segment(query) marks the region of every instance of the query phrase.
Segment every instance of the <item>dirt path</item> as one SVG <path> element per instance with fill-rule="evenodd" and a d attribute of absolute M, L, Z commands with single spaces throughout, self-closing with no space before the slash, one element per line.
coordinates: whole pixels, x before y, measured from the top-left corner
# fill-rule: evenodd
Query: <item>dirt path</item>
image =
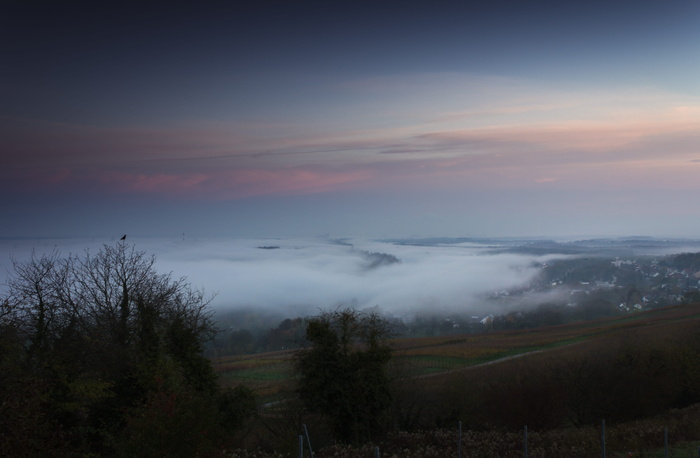
<path fill-rule="evenodd" d="M 425 374 L 413 377 L 416 379 L 420 379 L 441 376 L 466 371 L 478 368 L 496 364 L 515 359 L 536 354 L 552 351 L 580 344 L 585 340 L 580 341 L 557 347 L 546 349 L 531 351 L 509 356 L 504 357 L 483 363 L 440 372 Z"/>

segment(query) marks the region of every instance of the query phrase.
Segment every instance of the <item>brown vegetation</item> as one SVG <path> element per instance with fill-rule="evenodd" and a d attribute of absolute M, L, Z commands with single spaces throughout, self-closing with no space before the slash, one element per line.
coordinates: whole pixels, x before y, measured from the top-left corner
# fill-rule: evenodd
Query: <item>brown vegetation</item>
<path fill-rule="evenodd" d="M 628 316 L 538 329 L 473 335 L 394 340 L 395 361 L 394 404 L 391 416 L 393 433 L 380 442 L 383 456 L 445 456 L 449 447 L 455 448 L 455 440 L 447 438 L 461 421 L 465 429 L 463 456 L 472 456 L 464 450 L 478 450 L 479 456 L 522 456 L 522 429 L 525 424 L 532 430 L 530 456 L 592 456 L 591 450 L 599 450 L 599 425 L 604 418 L 609 426 L 609 450 L 648 450 L 661 447 L 663 428 L 668 426 L 670 440 L 675 443 L 700 439 L 700 410 L 693 406 L 700 402 L 700 304 L 671 307 Z M 291 401 L 274 418 L 262 416 L 260 428 L 253 431 L 261 441 L 250 445 L 270 444 L 263 429 L 289 434 L 290 440 L 276 451 L 293 451 L 300 424 L 307 423 L 318 448 L 334 444 L 321 420 L 306 414 Z M 333 448 L 316 456 L 372 456 L 374 445 L 366 449 Z M 289 386 L 289 380 L 273 381 L 280 394 Z M 214 366 L 233 368 L 231 359 Z M 285 359 L 276 353 L 278 364 Z"/>

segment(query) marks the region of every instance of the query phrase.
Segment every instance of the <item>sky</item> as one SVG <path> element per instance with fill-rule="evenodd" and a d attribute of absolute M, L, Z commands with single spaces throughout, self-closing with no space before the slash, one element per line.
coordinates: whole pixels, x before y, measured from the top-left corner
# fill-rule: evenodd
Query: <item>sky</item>
<path fill-rule="evenodd" d="M 0 3 L 0 210 L 0 237 L 92 237 L 204 235 L 244 237 L 350 236 L 365 237 L 634 235 L 700 237 L 700 10 L 698 0 L 647 1 L 643 0 L 440 2 L 277 2 L 101 2 L 5 0 Z"/>

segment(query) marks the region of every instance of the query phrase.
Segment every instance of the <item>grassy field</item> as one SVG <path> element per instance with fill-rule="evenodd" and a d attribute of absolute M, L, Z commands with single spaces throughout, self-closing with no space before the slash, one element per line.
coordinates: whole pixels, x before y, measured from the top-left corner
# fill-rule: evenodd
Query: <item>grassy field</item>
<path fill-rule="evenodd" d="M 373 456 L 375 445 L 381 445 L 382 456 L 426 457 L 431 456 L 455 456 L 454 428 L 458 419 L 464 423 L 463 456 L 522 456 L 522 425 L 530 425 L 530 456 L 562 456 L 577 457 L 600 456 L 600 417 L 596 417 L 577 428 L 570 423 L 548 422 L 546 412 L 556 412 L 556 401 L 561 400 L 545 379 L 556 368 L 567 370 L 585 367 L 584 378 L 593 373 L 602 380 L 608 372 L 608 365 L 597 373 L 592 365 L 612 355 L 623 356 L 626 348 L 647 348 L 631 356 L 656 358 L 656 350 L 669 357 L 661 351 L 674 343 L 689 341 L 700 336 L 700 304 L 671 307 L 605 319 L 534 329 L 422 338 L 396 339 L 390 343 L 394 351 L 393 368 L 402 388 L 395 394 L 405 401 L 415 401 L 421 408 L 415 419 L 430 422 L 392 433 L 382 444 L 367 444 L 361 447 L 331 447 L 316 456 L 350 457 Z M 255 389 L 267 415 L 261 415 L 257 431 L 275 431 L 261 442 L 278 450 L 293 450 L 298 417 L 285 410 L 288 403 L 278 403 L 294 385 L 292 369 L 294 350 L 260 354 L 218 358 L 213 362 L 223 385 L 230 386 L 242 384 Z M 668 429 L 670 456 L 697 456 L 700 434 L 700 403 L 687 408 L 608 422 L 608 457 L 635 456 L 664 457 L 663 430 Z M 315 441 L 321 448 L 323 421 L 307 416 Z M 635 378 L 624 382 L 625 389 L 656 393 L 657 386 L 641 385 Z M 496 427 L 484 427 L 486 417 L 501 424 Z M 258 455 L 243 454 L 239 456 L 276 457 L 281 455 L 263 453 Z M 649 367 L 656 367 L 653 358 Z"/>
<path fill-rule="evenodd" d="M 682 305 L 605 319 L 534 329 L 495 332 L 465 335 L 399 339 L 392 341 L 395 363 L 403 367 L 407 376 L 419 377 L 447 373 L 537 352 L 544 352 L 632 333 L 640 335 L 650 332 L 661 335 L 665 332 L 676 332 L 679 328 L 699 326 L 700 322 L 700 305 Z M 292 366 L 293 350 L 216 358 L 213 363 L 223 386 L 233 386 L 241 384 L 251 387 L 263 397 L 274 395 L 290 387 L 292 380 Z"/>
<path fill-rule="evenodd" d="M 292 366 L 293 351 L 283 351 L 246 355 L 221 357 L 213 360 L 213 366 L 219 377 L 221 385 L 225 387 L 231 387 L 242 385 L 252 388 L 265 403 L 273 400 L 283 392 L 290 388 L 293 377 Z"/>

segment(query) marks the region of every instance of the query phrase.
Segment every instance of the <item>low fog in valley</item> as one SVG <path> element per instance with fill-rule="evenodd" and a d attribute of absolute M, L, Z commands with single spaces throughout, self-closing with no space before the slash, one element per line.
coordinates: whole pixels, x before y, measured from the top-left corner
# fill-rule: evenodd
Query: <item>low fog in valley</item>
<path fill-rule="evenodd" d="M 214 295 L 212 305 L 218 312 L 244 308 L 295 316 L 344 305 L 360 308 L 379 306 L 382 311 L 393 314 L 413 313 L 422 309 L 484 311 L 483 297 L 493 292 L 526 285 L 539 270 L 533 266 L 553 257 L 504 253 L 492 254 L 493 246 L 471 243 L 446 246 L 415 246 L 386 242 L 360 240 L 266 239 L 146 239 L 126 240 L 138 249 L 156 255 L 158 271 L 171 273 L 176 277 L 185 276 L 192 285 Z M 30 258 L 33 249 L 37 255 L 56 249 L 63 255 L 97 250 L 102 243 L 94 241 L 59 240 L 4 241 L 4 252 L 9 253 L 0 263 L 3 279 L 12 269 L 11 258 L 21 262 Z"/>
<path fill-rule="evenodd" d="M 316 314 L 320 311 L 349 306 L 360 310 L 377 307 L 381 313 L 401 319 L 409 319 L 416 315 L 459 315 L 481 317 L 531 309 L 545 303 L 568 303 L 574 293 L 569 285 L 536 284 L 547 265 L 557 261 L 590 257 L 660 256 L 700 249 L 695 241 L 635 238 L 556 242 L 549 240 L 519 239 L 427 239 L 382 241 L 361 239 L 264 239 L 200 238 L 183 236 L 176 238 L 127 238 L 126 243 L 155 256 L 157 271 L 183 278 L 212 298 L 211 305 L 219 317 L 225 317 L 229 312 L 244 311 L 266 317 L 270 321 Z M 58 250 L 61 256 L 98 250 L 102 245 L 120 243 L 116 237 L 109 241 L 66 239 L 6 239 L 1 242 L 5 255 L 0 261 L 0 282 L 4 285 L 12 270 L 12 260 L 23 262 L 36 255 Z"/>

